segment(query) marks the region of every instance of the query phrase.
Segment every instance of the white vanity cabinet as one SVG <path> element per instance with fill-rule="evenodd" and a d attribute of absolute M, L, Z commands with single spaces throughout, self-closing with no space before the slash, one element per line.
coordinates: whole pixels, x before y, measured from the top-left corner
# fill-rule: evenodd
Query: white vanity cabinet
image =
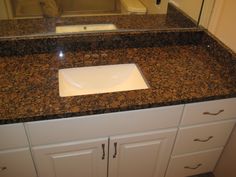
<path fill-rule="evenodd" d="M 19 176 L 30 177 L 36 177 L 36 174 L 29 147 L 27 137 L 22 123 L 18 124 L 0 125 L 0 177 L 15 177 Z"/>
<path fill-rule="evenodd" d="M 69 176 L 76 177 L 80 176 L 87 177 L 125 177 L 129 176 L 142 177 L 163 177 L 166 170 L 176 134 L 178 125 L 180 121 L 183 109 L 183 105 L 173 106 L 115 113 L 79 117 L 75 118 L 64 119 L 26 123 L 27 131 L 32 144 L 33 157 L 38 171 L 39 177 L 65 177 Z"/>
<path fill-rule="evenodd" d="M 213 101 L 209 101 L 189 104 L 185 105 L 185 107 L 182 119 L 174 147 L 171 157 L 166 175 L 166 177 L 184 177 L 213 171 L 217 162 L 226 143 L 235 125 L 236 113 L 236 98 L 232 98 L 230 99 L 225 99 Z"/>
<path fill-rule="evenodd" d="M 236 98 L 227 99 L 173 106 L 137 110 L 85 116 L 70 118 L 40 121 L 31 122 L 20 124 L 0 125 L 0 177 L 14 177 L 18 176 L 31 177 L 35 177 L 36 173 L 34 167 L 34 163 L 38 173 L 38 177 L 76 177 L 80 176 L 85 177 L 128 177 L 132 176 L 139 177 L 184 177 L 212 171 L 216 164 L 235 124 L 236 118 Z M 29 148 L 28 138 L 31 142 Z M 33 165 L 32 156 L 34 161 Z"/>

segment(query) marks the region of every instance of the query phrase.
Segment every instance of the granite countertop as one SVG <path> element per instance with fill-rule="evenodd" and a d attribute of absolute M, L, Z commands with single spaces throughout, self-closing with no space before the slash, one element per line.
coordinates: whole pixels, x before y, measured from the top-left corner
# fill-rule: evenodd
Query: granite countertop
<path fill-rule="evenodd" d="M 51 43 L 56 48 L 49 50 L 43 50 L 41 49 L 30 54 L 27 53 L 27 48 L 36 48 L 30 44 L 37 44 L 31 41 L 22 48 L 25 51 L 17 53 L 20 50 L 15 50 L 12 55 L 3 52 L 3 48 L 0 47 L 0 81 L 1 85 L 0 92 L 0 124 L 41 120 L 113 112 L 180 104 L 225 98 L 236 97 L 236 59 L 235 54 L 228 49 L 223 47 L 220 43 L 203 31 L 196 31 L 176 32 L 171 31 L 167 32 L 148 32 L 124 34 L 118 34 L 107 33 L 102 36 L 97 37 L 101 41 L 90 38 L 91 42 L 85 41 L 78 42 L 79 37 L 68 42 L 68 39 L 50 41 L 46 40 L 48 47 Z M 113 64 L 121 64 L 123 63 L 136 63 L 140 68 L 150 87 L 149 89 L 111 93 L 89 95 L 69 97 L 60 97 L 58 87 L 58 69 L 65 68 Z M 63 52 L 65 57 L 59 57 L 59 52 Z M 68 47 L 68 43 L 72 43 L 74 47 Z"/>

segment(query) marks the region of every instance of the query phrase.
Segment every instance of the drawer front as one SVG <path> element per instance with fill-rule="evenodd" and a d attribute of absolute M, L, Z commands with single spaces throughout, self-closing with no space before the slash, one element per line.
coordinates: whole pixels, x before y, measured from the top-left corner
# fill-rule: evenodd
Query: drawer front
<path fill-rule="evenodd" d="M 0 150 L 2 150 L 14 148 L 19 148 L 26 147 L 28 146 L 28 142 L 24 128 L 23 124 L 21 123 L 17 124 L 14 124 L 0 125 Z"/>
<path fill-rule="evenodd" d="M 166 175 L 166 177 L 185 177 L 208 172 L 214 171 L 213 170 L 219 158 L 222 151 L 222 148 L 218 148 L 210 151 L 206 151 L 193 154 L 189 154 L 185 155 L 175 156 L 171 158 L 168 169 Z"/>
<path fill-rule="evenodd" d="M 183 109 L 183 105 L 179 105 L 177 106 L 172 106 L 131 111 L 120 112 L 114 113 L 102 114 L 72 118 L 53 120 L 34 122 L 30 123 L 26 123 L 27 130 L 32 144 L 34 146 L 38 145 L 51 144 L 55 144 L 57 143 L 84 140 L 117 135 L 155 130 L 163 128 L 170 128 L 177 127 L 180 121 Z"/>
<path fill-rule="evenodd" d="M 18 177 L 16 176 L 23 177 L 36 177 L 36 173 L 34 167 L 30 152 L 28 148 L 25 148 L 21 149 L 12 150 L 4 151 L 0 151 L 0 176 L 3 177 Z"/>
<path fill-rule="evenodd" d="M 208 124 L 201 125 L 182 128 L 179 130 L 173 153 L 175 155 L 187 153 L 191 152 L 195 152 L 205 150 L 212 148 L 222 147 L 226 144 L 227 140 L 230 135 L 233 128 L 235 124 L 235 120 L 231 120 L 229 121 L 219 122 Z"/>
<path fill-rule="evenodd" d="M 236 118 L 236 98 L 233 98 L 229 99 L 225 99 L 213 101 L 200 102 L 200 103 L 187 104 L 185 107 L 183 117 L 181 124 L 182 125 L 188 125 L 200 123 L 216 121 L 224 119 Z"/>

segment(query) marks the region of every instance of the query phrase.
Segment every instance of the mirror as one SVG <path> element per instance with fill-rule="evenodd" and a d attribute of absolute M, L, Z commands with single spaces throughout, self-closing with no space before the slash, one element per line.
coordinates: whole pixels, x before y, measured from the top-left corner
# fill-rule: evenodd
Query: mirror
<path fill-rule="evenodd" d="M 206 3 L 205 1 L 212 2 L 215 0 L 0 0 L 0 38 L 6 38 L 20 36 L 45 35 L 56 35 L 64 33 L 70 33 L 116 31 L 161 30 L 181 28 L 196 28 L 200 19 L 201 10 L 209 11 L 209 8 L 205 8 L 204 5 L 207 4 L 213 6 L 214 3 Z M 209 13 L 206 13 L 208 16 L 204 18 L 204 24 L 207 24 L 207 19 L 209 18 Z"/>

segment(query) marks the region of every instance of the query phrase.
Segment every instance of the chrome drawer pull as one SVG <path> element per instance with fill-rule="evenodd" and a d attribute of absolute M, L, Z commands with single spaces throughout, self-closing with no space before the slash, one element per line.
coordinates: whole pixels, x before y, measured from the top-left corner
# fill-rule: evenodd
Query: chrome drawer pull
<path fill-rule="evenodd" d="M 201 166 L 203 165 L 201 163 L 199 164 L 195 167 L 192 167 L 186 166 L 183 168 L 188 169 L 194 170 L 197 169 Z"/>
<path fill-rule="evenodd" d="M 8 168 L 6 167 L 0 167 L 0 172 L 6 170 Z"/>
<path fill-rule="evenodd" d="M 105 144 L 102 144 L 102 149 L 103 151 L 102 160 L 106 159 L 105 158 Z"/>
<path fill-rule="evenodd" d="M 207 142 L 213 138 L 213 136 L 209 136 L 208 138 L 203 140 L 201 139 L 194 139 L 194 141 L 203 142 Z"/>
<path fill-rule="evenodd" d="M 220 113 L 224 112 L 224 109 L 220 110 L 216 113 L 205 112 L 202 114 L 207 115 L 211 115 L 215 116 L 220 114 Z"/>

